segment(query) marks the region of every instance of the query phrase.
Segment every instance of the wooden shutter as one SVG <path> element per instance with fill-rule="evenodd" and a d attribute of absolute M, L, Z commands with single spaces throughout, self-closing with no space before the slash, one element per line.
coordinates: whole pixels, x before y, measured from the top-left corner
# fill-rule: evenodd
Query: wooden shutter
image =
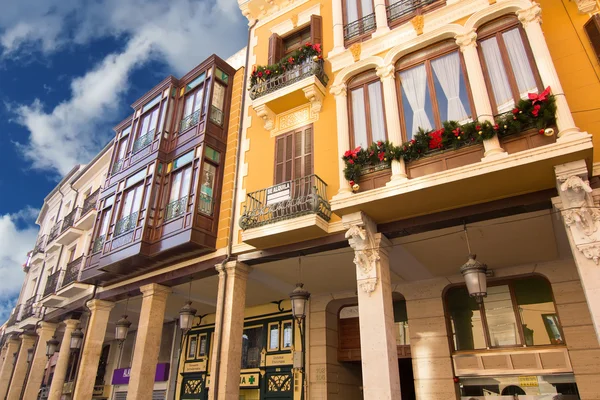
<path fill-rule="evenodd" d="M 600 60 L 600 15 L 595 13 L 590 19 L 584 26 L 584 29 L 586 33 L 594 51 L 598 59 Z"/>
<path fill-rule="evenodd" d="M 288 181 L 292 179 L 293 155 L 293 134 L 286 134 L 277 138 L 276 146 L 276 150 L 275 183 L 277 184 Z"/>
<path fill-rule="evenodd" d="M 275 184 L 277 184 L 313 174 L 312 133 L 312 125 L 287 134 L 279 136 L 276 140 L 275 169 Z"/>
<path fill-rule="evenodd" d="M 311 42 L 314 44 L 318 44 L 316 43 L 322 44 L 322 17 L 318 15 L 311 15 L 310 28 Z"/>
<path fill-rule="evenodd" d="M 268 65 L 274 64 L 280 61 L 283 56 L 283 40 L 278 34 L 274 33 L 269 37 L 269 46 L 268 61 Z"/>
<path fill-rule="evenodd" d="M 293 178 L 296 179 L 305 176 L 311 175 L 313 167 L 312 164 L 312 126 L 309 126 L 294 132 L 294 174 Z"/>

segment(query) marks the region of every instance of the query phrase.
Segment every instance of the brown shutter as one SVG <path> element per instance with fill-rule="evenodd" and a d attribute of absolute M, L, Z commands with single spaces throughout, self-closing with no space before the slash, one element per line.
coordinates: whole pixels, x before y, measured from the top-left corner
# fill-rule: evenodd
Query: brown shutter
<path fill-rule="evenodd" d="M 277 184 L 313 174 L 312 134 L 312 125 L 278 137 L 276 141 L 275 162 L 275 184 Z"/>
<path fill-rule="evenodd" d="M 283 56 L 283 40 L 278 34 L 274 33 L 269 37 L 269 48 L 268 61 L 268 65 L 274 64 L 280 61 Z"/>
<path fill-rule="evenodd" d="M 598 59 L 600 60 L 600 15 L 595 13 L 590 19 L 584 26 L 584 29 L 586 33 L 594 51 Z"/>
<path fill-rule="evenodd" d="M 318 44 L 316 43 L 322 44 L 322 17 L 317 15 L 311 15 L 310 27 L 311 41 L 314 44 Z"/>

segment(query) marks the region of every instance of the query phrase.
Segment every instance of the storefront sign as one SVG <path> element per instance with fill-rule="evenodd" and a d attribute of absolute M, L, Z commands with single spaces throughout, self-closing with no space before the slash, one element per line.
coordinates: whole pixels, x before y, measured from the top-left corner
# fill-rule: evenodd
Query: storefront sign
<path fill-rule="evenodd" d="M 284 353 L 286 354 L 267 355 L 266 358 L 266 365 L 268 366 L 285 365 L 289 365 L 293 364 L 293 357 L 291 353 Z"/>
<path fill-rule="evenodd" d="M 122 368 L 114 370 L 112 380 L 112 385 L 127 385 L 129 382 L 131 372 L 131 368 Z M 157 364 L 155 376 L 155 382 L 167 381 L 169 376 L 169 363 L 161 363 Z"/>
<path fill-rule="evenodd" d="M 267 188 L 266 197 L 266 206 L 278 203 L 282 201 L 289 200 L 291 193 L 291 186 L 290 182 L 286 182 Z"/>
<path fill-rule="evenodd" d="M 518 378 L 519 382 L 519 386 L 524 387 L 538 387 L 539 385 L 537 376 L 519 376 Z"/>
<path fill-rule="evenodd" d="M 207 364 L 206 360 L 201 360 L 203 361 L 189 363 L 185 363 L 184 368 L 184 373 L 198 372 L 202 372 L 206 371 Z"/>
<path fill-rule="evenodd" d="M 260 374 L 258 373 L 244 373 L 240 375 L 240 387 L 244 388 L 248 388 L 259 387 Z M 210 375 L 206 379 L 206 387 L 209 388 L 211 383 L 210 379 Z"/>

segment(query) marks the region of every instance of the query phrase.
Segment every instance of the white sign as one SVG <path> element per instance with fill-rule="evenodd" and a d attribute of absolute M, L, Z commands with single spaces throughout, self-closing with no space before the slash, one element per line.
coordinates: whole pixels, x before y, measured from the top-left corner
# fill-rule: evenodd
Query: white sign
<path fill-rule="evenodd" d="M 285 182 L 280 184 L 279 184 L 266 189 L 267 190 L 266 199 L 266 204 L 267 206 L 291 199 L 291 182 Z"/>

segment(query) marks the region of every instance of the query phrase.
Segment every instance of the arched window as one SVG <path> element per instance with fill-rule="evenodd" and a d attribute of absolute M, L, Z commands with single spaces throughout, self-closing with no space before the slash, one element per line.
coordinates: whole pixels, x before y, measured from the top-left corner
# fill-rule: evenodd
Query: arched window
<path fill-rule="evenodd" d="M 387 137 L 386 131 L 385 116 L 381 82 L 374 70 L 360 74 L 353 78 L 348 84 L 348 102 L 350 121 L 350 141 L 353 148 L 359 146 L 366 148 L 373 142 L 380 140 L 384 141 Z"/>
<path fill-rule="evenodd" d="M 474 114 L 474 108 L 462 55 L 454 43 L 450 41 L 445 41 L 404 57 L 397 62 L 398 90 L 401 119 L 405 140 L 409 140 L 421 129 L 426 130 L 440 129 L 445 121 L 469 122 Z"/>
<path fill-rule="evenodd" d="M 455 350 L 468 350 L 490 348 L 522 346 L 553 345 L 565 344 L 553 299 L 552 289 L 548 281 L 541 277 L 533 276 L 502 282 L 492 283 L 488 288 L 488 296 L 479 305 L 470 297 L 465 286 L 450 288 L 445 295 L 447 315 L 452 333 Z"/>
<path fill-rule="evenodd" d="M 538 92 L 542 85 L 533 57 L 530 46 L 525 34 L 516 17 L 511 16 L 498 19 L 489 23 L 478 30 L 478 48 L 491 102 L 495 113 L 502 113 L 511 110 L 519 100 L 527 98 L 527 93 Z"/>

